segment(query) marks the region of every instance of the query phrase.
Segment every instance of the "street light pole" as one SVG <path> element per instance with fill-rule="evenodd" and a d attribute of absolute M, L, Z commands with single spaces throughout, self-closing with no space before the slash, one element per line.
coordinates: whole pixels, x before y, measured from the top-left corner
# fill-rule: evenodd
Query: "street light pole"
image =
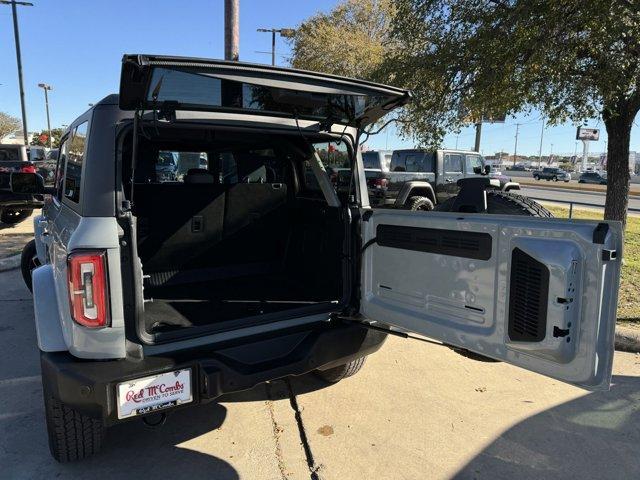
<path fill-rule="evenodd" d="M 28 132 L 26 112 L 22 70 L 21 52 L 20 48 L 19 33 L 17 14 L 17 5 L 24 6 L 33 6 L 33 4 L 28 2 L 22 2 L 14 0 L 0 0 L 0 4 L 11 5 L 12 9 L 15 43 L 17 62 L 21 106 L 23 130 L 23 135 L 25 146 L 28 146 Z"/>
<path fill-rule="evenodd" d="M 515 143 L 514 148 L 514 154 L 513 163 L 514 167 L 516 165 L 517 157 L 517 147 L 518 143 L 519 127 L 522 124 L 516 123 Z"/>
<path fill-rule="evenodd" d="M 539 152 L 538 164 L 538 168 L 539 170 L 541 165 L 542 149 L 543 141 L 543 137 L 545 126 L 545 120 L 543 117 L 542 126 L 540 139 Z"/>
<path fill-rule="evenodd" d="M 271 51 L 272 63 L 271 61 L 272 66 L 276 66 L 276 35 L 278 32 L 281 36 L 289 38 L 295 34 L 295 30 L 288 28 L 282 28 L 278 29 L 274 28 L 258 28 L 257 32 L 271 33 L 272 37 Z M 266 53 L 265 51 L 260 53 Z"/>
<path fill-rule="evenodd" d="M 37 87 L 43 88 L 44 92 L 47 119 L 47 123 L 49 140 L 49 148 L 52 148 L 52 139 L 50 121 L 49 107 L 48 98 L 48 91 L 52 90 L 52 87 L 50 85 L 43 83 L 39 83 Z"/>

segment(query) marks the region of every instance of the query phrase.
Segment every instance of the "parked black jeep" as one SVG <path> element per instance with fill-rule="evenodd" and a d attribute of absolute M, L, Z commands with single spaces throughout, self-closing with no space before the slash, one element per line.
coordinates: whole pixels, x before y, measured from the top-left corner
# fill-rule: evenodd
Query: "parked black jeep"
<path fill-rule="evenodd" d="M 10 185 L 10 175 L 15 172 L 28 173 L 36 173 L 36 169 L 33 163 L 28 161 L 27 151 L 25 146 L 21 145 L 2 144 L 0 147 L 0 222 L 7 224 L 15 224 L 25 219 L 31 215 L 34 209 L 42 207 L 42 200 L 37 196 L 29 194 L 20 194 L 11 192 Z"/>
<path fill-rule="evenodd" d="M 370 202 L 374 206 L 382 206 L 415 210 L 442 210 L 449 211 L 452 204 L 449 200 L 457 196 L 460 190 L 459 180 L 467 178 L 478 178 L 490 176 L 490 167 L 486 165 L 481 155 L 476 152 L 440 149 L 436 150 L 411 149 L 407 150 L 396 150 L 390 155 L 380 155 L 388 152 L 367 152 L 362 155 L 368 157 L 364 163 Z M 507 192 L 520 189 L 520 185 L 505 176 L 498 176 L 499 186 L 493 189 Z M 489 204 L 496 198 L 510 200 L 510 196 L 490 194 Z M 490 204 L 487 210 L 491 213 Z"/>

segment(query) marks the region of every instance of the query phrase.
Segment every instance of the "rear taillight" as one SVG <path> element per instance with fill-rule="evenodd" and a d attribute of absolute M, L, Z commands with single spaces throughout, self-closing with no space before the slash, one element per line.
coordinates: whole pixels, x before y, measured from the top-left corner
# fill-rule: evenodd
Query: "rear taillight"
<path fill-rule="evenodd" d="M 37 172 L 36 168 L 32 165 L 26 165 L 22 167 L 21 166 L 20 172 L 23 173 L 33 173 L 33 174 L 37 173 Z"/>
<path fill-rule="evenodd" d="M 388 185 L 388 179 L 384 178 L 375 178 L 370 181 L 370 186 L 376 188 L 386 188 Z"/>
<path fill-rule="evenodd" d="M 99 328 L 108 325 L 108 308 L 106 256 L 105 252 L 83 251 L 70 254 L 67 260 L 70 304 L 73 318 L 78 324 L 91 328 Z"/>

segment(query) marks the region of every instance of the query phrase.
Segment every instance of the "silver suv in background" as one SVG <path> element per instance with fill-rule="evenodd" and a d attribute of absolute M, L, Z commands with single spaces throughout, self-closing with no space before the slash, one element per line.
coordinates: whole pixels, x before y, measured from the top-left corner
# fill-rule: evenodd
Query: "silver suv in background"
<path fill-rule="evenodd" d="M 123 60 L 119 95 L 108 96 L 72 122 L 61 142 L 54 185 L 48 188 L 37 173 L 13 173 L 11 180 L 13 192 L 46 195 L 42 215 L 35 219 L 35 240 L 25 255 L 35 255 L 40 266 L 30 272 L 47 423 L 51 453 L 59 461 L 75 461 L 98 452 L 108 426 L 141 418 L 154 425 L 174 410 L 214 400 L 226 393 L 248 389 L 262 382 L 312 372 L 331 383 L 356 373 L 367 356 L 380 348 L 386 335 L 411 332 L 589 389 L 607 389 L 610 382 L 622 236 L 621 223 L 468 213 L 461 209 L 430 214 L 398 209 L 371 209 L 364 166 L 358 147 L 363 128 L 411 99 L 408 91 L 368 82 L 310 72 L 234 62 L 147 55 L 126 55 Z M 158 174 L 159 152 L 190 153 L 199 160 L 180 179 Z M 335 188 L 327 165 L 348 165 L 347 188 Z M 486 208 L 486 191 L 460 192 Z"/>

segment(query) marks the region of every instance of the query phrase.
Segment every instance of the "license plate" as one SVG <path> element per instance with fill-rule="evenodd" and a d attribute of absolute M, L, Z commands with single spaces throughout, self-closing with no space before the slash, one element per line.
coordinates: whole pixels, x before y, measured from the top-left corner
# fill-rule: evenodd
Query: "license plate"
<path fill-rule="evenodd" d="M 193 401 L 191 386 L 191 369 L 183 369 L 120 383 L 117 386 L 118 408 L 118 415 L 119 419 L 155 412 Z"/>

